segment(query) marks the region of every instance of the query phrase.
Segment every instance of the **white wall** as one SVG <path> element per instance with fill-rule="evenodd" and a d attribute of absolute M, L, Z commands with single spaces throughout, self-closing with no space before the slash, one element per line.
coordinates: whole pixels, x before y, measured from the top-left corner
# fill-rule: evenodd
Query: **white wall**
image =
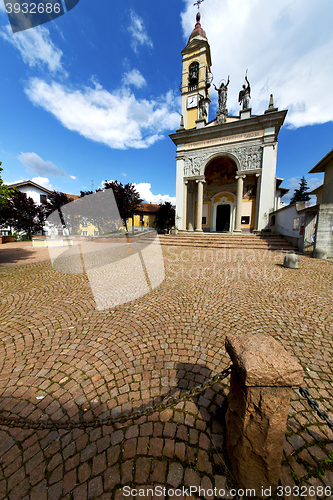
<path fill-rule="evenodd" d="M 44 191 L 36 187 L 27 185 L 29 186 L 21 186 L 17 187 L 17 190 L 23 193 L 24 193 L 29 197 L 33 199 L 35 203 L 40 204 L 40 195 L 46 195 L 48 194 Z"/>
<path fill-rule="evenodd" d="M 301 250 L 303 246 L 303 235 L 300 235 L 300 225 L 304 218 L 305 222 L 305 215 L 302 215 L 297 212 L 295 203 L 293 204 L 270 214 L 270 221 L 268 227 L 274 231 L 282 235 L 290 242 Z M 297 229 L 293 229 L 294 219 L 299 218 L 299 223 Z M 275 226 L 270 226 L 271 222 L 272 216 L 275 216 Z"/>

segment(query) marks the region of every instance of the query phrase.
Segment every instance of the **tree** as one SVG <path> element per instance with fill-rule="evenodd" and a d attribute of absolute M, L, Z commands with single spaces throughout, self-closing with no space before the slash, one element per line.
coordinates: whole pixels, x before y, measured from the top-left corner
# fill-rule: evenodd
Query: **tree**
<path fill-rule="evenodd" d="M 42 202 L 41 207 L 43 212 L 44 220 L 48 217 L 53 213 L 56 212 L 59 217 L 61 222 L 61 227 L 58 222 L 57 226 L 59 229 L 63 229 L 66 227 L 72 229 L 73 221 L 68 217 L 66 218 L 61 208 L 72 201 L 70 199 L 65 193 L 54 190 L 52 194 L 48 194 L 47 200 Z"/>
<path fill-rule="evenodd" d="M 299 188 L 295 190 L 293 195 L 290 201 L 290 203 L 294 203 L 300 201 L 306 201 L 310 200 L 309 189 L 307 182 L 304 176 L 301 179 Z"/>
<path fill-rule="evenodd" d="M 169 231 L 175 224 L 175 208 L 170 202 L 160 203 L 159 209 L 156 214 L 155 220 L 154 222 L 157 229 L 161 230 L 165 230 Z"/>
<path fill-rule="evenodd" d="M 17 191 L 15 195 L 8 201 L 8 205 L 4 209 L 2 218 L 1 225 L 4 225 L 12 227 L 17 231 L 23 231 L 28 234 L 29 240 L 32 234 L 42 230 L 44 222 L 44 214 L 42 208 L 35 203 L 33 199 L 29 197 L 24 193 Z M 2 219 L 3 216 L 7 220 Z"/>
<path fill-rule="evenodd" d="M 76 201 L 75 209 L 81 220 L 81 225 L 87 226 L 88 223 L 98 228 L 99 235 L 108 235 L 122 228 L 122 224 L 116 204 L 115 198 L 112 191 L 108 190 L 97 189 L 95 192 L 91 191 L 80 191 L 80 199 Z"/>
<path fill-rule="evenodd" d="M 8 201 L 11 197 L 15 195 L 16 191 L 16 188 L 11 188 L 6 185 L 6 183 L 5 185 L 0 175 L 0 209 L 0 210 L 8 205 Z M 2 162 L 0 162 L 0 174 L 3 169 L 1 166 Z"/>
<path fill-rule="evenodd" d="M 70 202 L 72 202 L 71 201 L 68 196 L 64 193 L 60 192 L 54 190 L 53 193 L 48 195 L 47 200 L 47 201 L 42 203 L 42 207 L 44 211 L 46 217 L 56 210 L 58 210 L 64 205 Z"/>
<path fill-rule="evenodd" d="M 129 183 L 124 186 L 117 181 L 104 181 L 104 189 L 112 189 L 113 191 L 118 208 L 120 216 L 127 231 L 128 231 L 127 224 L 127 219 L 131 218 L 133 213 L 139 206 L 143 201 L 140 196 L 133 184 Z"/>

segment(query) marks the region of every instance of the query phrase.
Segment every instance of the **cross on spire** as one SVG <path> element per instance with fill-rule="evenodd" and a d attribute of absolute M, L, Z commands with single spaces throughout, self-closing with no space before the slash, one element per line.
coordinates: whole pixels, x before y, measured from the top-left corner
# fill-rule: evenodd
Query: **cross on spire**
<path fill-rule="evenodd" d="M 197 0 L 193 5 L 198 7 L 198 11 L 200 7 L 200 4 L 205 0 Z"/>

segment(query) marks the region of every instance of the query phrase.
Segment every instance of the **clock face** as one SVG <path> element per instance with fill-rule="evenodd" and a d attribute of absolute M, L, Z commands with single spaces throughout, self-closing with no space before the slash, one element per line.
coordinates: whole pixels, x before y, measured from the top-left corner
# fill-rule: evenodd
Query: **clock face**
<path fill-rule="evenodd" d="M 187 98 L 187 109 L 188 109 L 192 108 L 197 107 L 198 96 L 196 95 L 192 95 Z"/>

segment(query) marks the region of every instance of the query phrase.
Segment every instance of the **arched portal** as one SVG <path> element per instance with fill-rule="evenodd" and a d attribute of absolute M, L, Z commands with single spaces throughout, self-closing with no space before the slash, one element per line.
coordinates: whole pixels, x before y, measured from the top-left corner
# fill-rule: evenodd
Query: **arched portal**
<path fill-rule="evenodd" d="M 207 163 L 204 173 L 205 179 L 203 201 L 203 215 L 207 215 L 203 219 L 203 230 L 213 232 L 229 232 L 234 230 L 237 187 L 237 182 L 236 177 L 238 167 L 235 161 L 229 156 L 223 156 L 215 157 Z"/>

